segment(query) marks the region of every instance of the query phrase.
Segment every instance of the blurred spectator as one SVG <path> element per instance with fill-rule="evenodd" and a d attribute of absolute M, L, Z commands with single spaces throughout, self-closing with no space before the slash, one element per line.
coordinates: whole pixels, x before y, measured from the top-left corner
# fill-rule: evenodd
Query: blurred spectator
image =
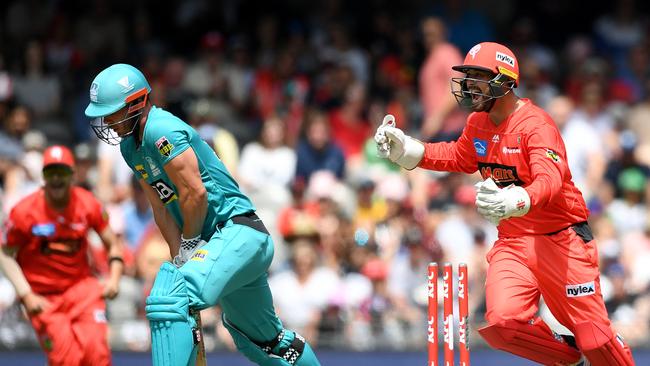
<path fill-rule="evenodd" d="M 377 244 L 379 257 L 385 261 L 390 262 L 399 250 L 401 243 L 401 238 L 409 223 L 408 216 L 411 212 L 406 209 L 406 202 L 409 192 L 409 187 L 405 177 L 398 174 L 392 174 L 381 179 L 378 183 L 377 192 L 378 196 L 386 202 L 387 206 L 387 212 L 384 220 L 378 223 L 374 232 L 374 239 Z"/>
<path fill-rule="evenodd" d="M 617 233 L 621 235 L 625 233 L 644 230 L 648 218 L 647 213 L 647 209 L 643 203 L 644 195 L 646 191 L 647 179 L 644 173 L 638 169 L 634 168 L 627 168 L 619 175 L 617 183 L 622 192 L 622 198 L 615 199 L 609 206 L 607 210 L 608 217 L 612 220 Z"/>
<path fill-rule="evenodd" d="M 286 241 L 291 241 L 297 237 L 306 236 L 312 236 L 317 234 L 317 223 L 320 211 L 318 203 L 306 199 L 306 184 L 303 178 L 297 178 L 290 184 L 290 189 L 292 197 L 292 202 L 286 207 L 279 210 L 277 224 L 279 231 Z"/>
<path fill-rule="evenodd" d="M 565 142 L 569 168 L 571 169 L 573 181 L 583 194 L 586 200 L 590 199 L 594 192 L 599 188 L 603 178 L 606 166 L 606 161 L 602 141 L 595 128 L 592 124 L 588 123 L 586 119 L 574 116 L 574 104 L 568 97 L 560 96 L 554 98 L 549 102 L 547 110 L 557 125 Z"/>
<path fill-rule="evenodd" d="M 128 197 L 129 192 L 130 180 L 133 175 L 131 170 L 121 157 L 119 146 L 114 146 L 107 144 L 101 143 L 97 145 L 98 152 L 97 153 L 98 159 L 97 163 L 98 171 L 96 190 L 98 198 L 103 202 L 108 203 L 119 203 Z"/>
<path fill-rule="evenodd" d="M 362 83 L 354 83 L 347 88 L 342 106 L 331 111 L 329 115 L 330 128 L 332 132 L 332 139 L 343 151 L 348 166 L 357 166 L 360 164 L 361 152 L 366 139 L 372 135 L 368 121 L 363 117 L 364 108 L 366 101 L 366 90 Z"/>
<path fill-rule="evenodd" d="M 529 98 L 543 109 L 547 109 L 549 104 L 558 93 L 557 89 L 551 84 L 548 75 L 545 75 L 538 61 L 532 56 L 524 57 L 520 62 L 520 80 L 517 89 L 517 95 L 524 98 Z"/>
<path fill-rule="evenodd" d="M 236 124 L 232 111 L 226 103 L 220 102 L 210 98 L 199 98 L 193 102 L 190 108 L 189 118 L 189 122 L 197 131 L 202 139 L 211 146 L 233 177 L 238 177 L 238 168 L 240 156 L 239 145 L 235 136 L 225 127 Z"/>
<path fill-rule="evenodd" d="M 388 212 L 386 202 L 375 194 L 375 182 L 367 178 L 363 178 L 356 184 L 356 195 L 357 199 L 356 206 L 356 212 L 353 221 L 356 228 L 363 228 L 369 232 L 373 231 L 376 224 L 384 220 Z"/>
<path fill-rule="evenodd" d="M 447 41 L 447 31 L 442 20 L 435 17 L 428 17 L 422 22 L 421 27 L 425 47 L 428 53 L 425 61 L 421 68 L 419 80 L 420 99 L 424 113 L 420 133 L 421 138 L 431 141 L 452 141 L 458 138 L 464 126 L 466 114 L 459 109 L 458 104 L 449 88 L 451 78 L 461 74 L 451 70 L 452 66 L 462 64 L 463 58 L 458 49 L 452 44 Z"/>
<path fill-rule="evenodd" d="M 320 58 L 322 62 L 329 62 L 337 64 L 345 65 L 350 68 L 354 77 L 355 81 L 362 83 L 363 85 L 367 85 L 369 78 L 369 64 L 364 50 L 357 46 L 351 38 L 352 32 L 341 22 L 334 22 L 329 25 L 328 33 L 329 39 L 329 43 L 320 50 Z"/>
<path fill-rule="evenodd" d="M 446 25 L 450 35 L 450 42 L 459 47 L 461 52 L 464 54 L 474 45 L 487 40 L 494 39 L 494 30 L 490 21 L 487 17 L 468 1 L 460 0 L 446 0 L 438 4 L 436 8 L 434 8 L 436 15 L 445 20 Z"/>
<path fill-rule="evenodd" d="M 264 123 L 260 132 L 258 141 L 250 143 L 244 146 L 239 167 L 239 180 L 243 188 L 248 194 L 271 195 L 287 196 L 286 191 L 295 174 L 296 156 L 295 151 L 286 145 L 286 125 L 280 118 L 268 118 Z M 266 199 L 274 199 L 274 197 L 266 197 Z M 281 205 L 288 202 L 280 201 Z"/>
<path fill-rule="evenodd" d="M 91 191 L 97 186 L 97 159 L 96 152 L 90 144 L 86 143 L 80 143 L 75 146 L 73 151 L 77 165 L 75 171 L 75 175 L 74 180 L 75 184 Z"/>
<path fill-rule="evenodd" d="M 302 237 L 294 242 L 291 249 L 290 269 L 272 275 L 269 279 L 269 284 L 274 294 L 274 302 L 278 312 L 283 318 L 284 323 L 304 336 L 311 344 L 316 344 L 318 340 L 318 326 L 321 320 L 321 313 L 333 296 L 335 291 L 338 287 L 339 278 L 333 270 L 319 264 L 319 258 L 315 248 L 318 242 Z"/>
<path fill-rule="evenodd" d="M 57 116 L 60 112 L 61 102 L 61 86 L 58 78 L 47 73 L 44 57 L 42 44 L 37 41 L 30 41 L 25 48 L 25 59 L 22 71 L 13 78 L 14 82 L 14 90 L 17 102 L 25 105 L 33 112 L 35 121 L 37 123 L 49 122 L 51 118 Z"/>
<path fill-rule="evenodd" d="M 620 0 L 613 4 L 614 11 L 603 15 L 596 19 L 594 25 L 594 31 L 596 38 L 596 43 L 602 53 L 610 56 L 614 64 L 616 75 L 620 75 L 625 65 L 628 52 L 631 48 L 639 44 L 643 40 L 644 28 L 644 19 L 638 16 L 635 0 Z"/>
<path fill-rule="evenodd" d="M 310 87 L 309 79 L 296 69 L 296 55 L 285 49 L 280 53 L 276 62 L 272 68 L 267 69 L 263 68 L 258 70 L 255 74 L 253 83 L 252 96 L 256 111 L 263 120 L 273 117 L 279 117 L 286 123 L 287 135 L 290 141 L 294 141 L 300 129 L 306 106 L 307 97 Z"/>
<path fill-rule="evenodd" d="M 475 235 L 476 229 L 490 234 L 486 241 L 492 244 L 496 238 L 494 226 L 483 219 L 476 210 L 474 205 L 476 193 L 474 187 L 470 185 L 465 185 L 457 188 L 454 195 L 455 205 L 451 207 L 448 214 L 442 220 L 437 227 L 435 236 L 443 251 L 445 261 L 453 263 L 459 263 L 473 257 L 473 253 L 476 245 Z"/>
<path fill-rule="evenodd" d="M 122 18 L 115 13 L 111 7 L 113 3 L 107 0 L 92 0 L 88 6 L 89 12 L 76 21 L 75 34 L 75 41 L 82 58 L 86 62 L 91 64 L 102 63 L 106 60 L 116 60 L 125 58 L 127 39 L 126 26 Z"/>
<path fill-rule="evenodd" d="M 296 177 L 308 181 L 314 172 L 320 170 L 328 170 L 335 174 L 338 178 L 342 178 L 344 174 L 345 164 L 345 158 L 342 149 L 331 141 L 331 132 L 329 124 L 325 114 L 318 110 L 312 110 L 307 112 L 305 116 L 304 135 L 300 140 L 296 148 L 297 161 L 296 164 Z"/>
<path fill-rule="evenodd" d="M 627 121 L 627 126 L 634 134 L 635 139 L 637 140 L 639 153 L 638 154 L 639 160 L 647 165 L 650 165 L 650 125 L 648 122 L 650 119 L 650 72 L 642 79 L 643 84 L 644 98 L 640 102 L 631 108 Z"/>
<path fill-rule="evenodd" d="M 184 75 L 183 87 L 195 97 L 203 97 L 207 96 L 218 97 L 222 97 L 225 93 L 228 87 L 226 79 L 227 66 L 223 55 L 225 39 L 219 32 L 213 31 L 205 34 L 201 39 L 198 60 L 188 65 L 187 70 Z"/>
<path fill-rule="evenodd" d="M 131 191 L 131 198 L 123 203 L 121 209 L 123 213 L 124 221 L 124 238 L 128 247 L 131 251 L 135 251 L 141 242 L 146 230 L 150 227 L 153 222 L 153 213 L 141 185 L 136 177 L 132 176 L 130 185 Z"/>
<path fill-rule="evenodd" d="M 537 22 L 531 17 L 526 16 L 517 18 L 509 34 L 512 39 L 511 48 L 516 55 L 520 55 L 519 60 L 526 60 L 520 63 L 520 68 L 528 63 L 535 65 L 535 76 L 545 82 L 549 82 L 559 75 L 557 75 L 557 64 L 554 53 L 549 47 L 539 41 L 539 27 Z M 520 91 L 521 85 L 521 80 L 517 90 Z M 526 77 L 522 71 L 520 77 Z"/>

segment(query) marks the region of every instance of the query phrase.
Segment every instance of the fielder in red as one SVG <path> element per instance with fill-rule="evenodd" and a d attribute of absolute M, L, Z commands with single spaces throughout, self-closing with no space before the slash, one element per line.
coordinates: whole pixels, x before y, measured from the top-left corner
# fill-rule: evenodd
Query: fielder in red
<path fill-rule="evenodd" d="M 5 235 L 0 253 L 0 266 L 14 286 L 29 316 L 50 365 L 72 366 L 83 365 L 102 366 L 112 364 L 107 339 L 107 329 L 104 298 L 112 298 L 117 295 L 119 282 L 123 269 L 122 248 L 108 225 L 107 217 L 100 204 L 90 192 L 78 187 L 72 187 L 74 160 L 70 150 L 62 146 L 52 146 L 45 151 L 43 173 L 45 184 L 43 188 L 21 200 L 12 210 L 5 224 Z M 87 234 L 89 229 L 93 229 L 99 234 L 109 254 L 110 274 L 103 285 L 92 275 L 89 260 Z"/>
<path fill-rule="evenodd" d="M 406 135 L 394 125 L 394 117 L 387 115 L 376 133 L 375 138 L 380 155 L 409 170 L 418 167 L 434 170 L 472 173 L 479 170 L 484 180 L 477 184 L 476 206 L 483 216 L 498 225 L 499 238 L 487 256 L 489 265 L 486 282 L 487 326 L 478 331 L 491 346 L 546 365 L 635 365 L 629 348 L 611 326 L 600 290 L 597 248 L 587 221 L 588 211 L 580 191 L 573 184 L 563 141 L 555 124 L 545 112 L 527 99 L 521 99 L 512 91 L 518 84 L 519 70 L 516 56 L 504 45 L 486 42 L 474 46 L 465 57 L 464 63 L 452 68 L 466 75 L 452 79 L 452 91 L 460 105 L 473 111 L 459 139 L 450 143 L 423 143 Z M 574 337 L 559 337 L 536 315 L 541 294 L 556 318 L 573 333 Z"/>

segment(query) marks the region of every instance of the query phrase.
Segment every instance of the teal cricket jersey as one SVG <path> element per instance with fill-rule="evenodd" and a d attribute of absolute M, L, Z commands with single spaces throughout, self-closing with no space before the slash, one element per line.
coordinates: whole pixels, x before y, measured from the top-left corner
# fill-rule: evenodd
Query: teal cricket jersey
<path fill-rule="evenodd" d="M 121 141 L 120 148 L 123 157 L 137 177 L 147 182 L 158 194 L 160 199 L 173 217 L 182 231 L 183 225 L 183 219 L 176 187 L 166 173 L 163 167 L 175 157 L 191 147 L 197 158 L 199 171 L 208 196 L 208 209 L 201 235 L 204 240 L 209 240 L 215 231 L 218 223 L 223 222 L 234 216 L 256 210 L 250 200 L 241 192 L 237 183 L 228 172 L 211 147 L 199 137 L 198 133 L 190 126 L 177 117 L 166 111 L 153 106 L 149 112 L 145 126 L 141 146 L 136 146 L 136 138 L 128 137 Z"/>

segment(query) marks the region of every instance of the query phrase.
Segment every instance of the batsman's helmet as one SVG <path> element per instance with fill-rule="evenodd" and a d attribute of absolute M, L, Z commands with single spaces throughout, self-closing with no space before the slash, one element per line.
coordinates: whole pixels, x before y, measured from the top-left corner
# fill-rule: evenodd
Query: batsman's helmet
<path fill-rule="evenodd" d="M 90 101 L 85 111 L 86 116 L 92 119 L 91 126 L 100 139 L 110 144 L 118 144 L 122 139 L 109 128 L 122 123 L 133 122 L 130 132 L 122 137 L 132 134 L 138 124 L 142 111 L 146 104 L 148 94 L 151 92 L 151 88 L 144 75 L 136 68 L 127 64 L 115 64 L 100 72 L 95 78 L 90 86 L 89 95 Z M 104 118 L 128 106 L 125 110 L 124 119 L 110 124 L 104 124 Z"/>
<path fill-rule="evenodd" d="M 452 91 L 458 102 L 461 107 L 470 108 L 474 107 L 472 100 L 472 94 L 478 94 L 487 98 L 477 103 L 483 103 L 487 101 L 491 102 L 489 109 L 494 102 L 494 99 L 502 97 L 507 94 L 518 85 L 519 75 L 519 67 L 518 62 L 513 52 L 505 46 L 497 43 L 489 42 L 484 42 L 476 45 L 470 49 L 466 56 L 462 65 L 453 66 L 452 69 L 461 72 L 466 73 L 470 70 L 477 70 L 489 72 L 495 76 L 489 81 L 473 79 L 476 82 L 481 82 L 488 83 L 490 88 L 490 95 L 470 91 L 467 86 L 468 77 L 452 78 Z"/>

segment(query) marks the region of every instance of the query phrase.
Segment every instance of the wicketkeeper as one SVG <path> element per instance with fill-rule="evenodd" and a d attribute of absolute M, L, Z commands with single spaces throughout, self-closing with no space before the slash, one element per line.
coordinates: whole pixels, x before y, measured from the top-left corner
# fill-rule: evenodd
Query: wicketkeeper
<path fill-rule="evenodd" d="M 434 170 L 472 173 L 479 170 L 484 180 L 477 185 L 476 205 L 481 215 L 498 225 L 499 238 L 487 256 L 489 265 L 486 282 L 487 326 L 478 331 L 491 346 L 546 365 L 635 365 L 630 349 L 612 327 L 605 308 L 600 288 L 597 247 L 587 222 L 588 212 L 581 193 L 572 182 L 563 141 L 555 124 L 548 114 L 527 99 L 520 99 L 513 91 L 520 79 L 517 57 L 506 47 L 496 43 L 485 42 L 476 45 L 467 54 L 463 64 L 452 68 L 466 75 L 452 79 L 452 91 L 461 106 L 472 110 L 462 134 L 455 143 L 423 143 L 406 135 L 394 125 L 394 118 L 388 115 L 374 136 L 380 155 L 409 170 L 419 167 Z M 536 315 L 541 294 L 553 314 L 575 337 L 559 337 Z"/>

